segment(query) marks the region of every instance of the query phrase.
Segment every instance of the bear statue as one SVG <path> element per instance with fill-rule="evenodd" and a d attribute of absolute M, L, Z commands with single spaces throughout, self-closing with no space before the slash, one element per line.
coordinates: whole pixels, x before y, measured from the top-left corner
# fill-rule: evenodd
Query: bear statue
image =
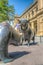
<path fill-rule="evenodd" d="M 3 22 L 1 23 L 0 24 L 0 60 L 4 61 L 5 63 L 8 62 L 12 61 L 13 60 L 10 56 L 9 58 L 8 49 L 9 41 L 10 39 L 14 41 L 14 43 L 12 42 L 10 42 L 11 45 L 11 43 L 15 45 L 20 45 L 22 42 L 21 38 L 22 40 L 22 33 L 19 32 L 7 22 Z M 16 41 L 16 42 L 15 43 L 15 41 Z"/>
<path fill-rule="evenodd" d="M 8 23 L 4 22 L 2 23 L 0 23 L 0 60 L 6 63 L 7 62 L 9 62 L 13 60 L 13 59 L 10 58 L 8 54 L 8 44 L 11 34 L 11 28 L 10 30 L 11 27 Z"/>

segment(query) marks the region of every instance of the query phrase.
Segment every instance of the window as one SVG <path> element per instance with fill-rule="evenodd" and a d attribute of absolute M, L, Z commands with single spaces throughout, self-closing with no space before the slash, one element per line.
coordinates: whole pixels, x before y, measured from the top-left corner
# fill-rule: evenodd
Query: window
<path fill-rule="evenodd" d="M 29 23 L 30 25 L 31 27 L 31 23 Z"/>
<path fill-rule="evenodd" d="M 27 19 L 27 14 L 26 17 Z"/>
<path fill-rule="evenodd" d="M 30 18 L 30 13 L 29 16 Z"/>
<path fill-rule="evenodd" d="M 38 10 L 38 5 L 36 8 L 36 13 Z"/>
<path fill-rule="evenodd" d="M 32 9 L 32 17 L 34 15 L 34 11 Z"/>
<path fill-rule="evenodd" d="M 42 20 L 43 22 L 43 19 Z"/>
<path fill-rule="evenodd" d="M 37 32 L 37 21 L 34 21 L 34 28 L 36 34 Z"/>

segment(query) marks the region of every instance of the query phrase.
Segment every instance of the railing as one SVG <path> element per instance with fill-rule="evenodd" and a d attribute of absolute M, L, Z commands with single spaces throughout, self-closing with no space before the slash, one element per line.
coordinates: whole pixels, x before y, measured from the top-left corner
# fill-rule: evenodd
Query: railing
<path fill-rule="evenodd" d="M 39 43 L 39 44 L 43 43 L 43 36 L 35 36 L 35 42 Z"/>

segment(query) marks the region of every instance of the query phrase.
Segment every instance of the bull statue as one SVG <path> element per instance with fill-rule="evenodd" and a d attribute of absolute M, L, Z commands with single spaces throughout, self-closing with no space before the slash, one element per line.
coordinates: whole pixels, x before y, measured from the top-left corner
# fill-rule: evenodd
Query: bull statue
<path fill-rule="evenodd" d="M 22 33 L 24 34 L 24 38 L 22 38 L 26 41 L 28 41 L 28 46 L 30 43 L 29 42 L 32 40 L 34 44 L 35 40 L 35 33 L 31 28 L 30 22 L 26 19 L 21 19 L 19 20 L 18 20 L 21 26 Z"/>

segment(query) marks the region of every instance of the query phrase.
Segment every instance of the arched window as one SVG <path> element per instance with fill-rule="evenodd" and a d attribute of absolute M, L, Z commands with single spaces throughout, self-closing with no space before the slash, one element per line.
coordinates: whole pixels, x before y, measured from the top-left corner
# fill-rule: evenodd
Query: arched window
<path fill-rule="evenodd" d="M 36 13 L 38 10 L 38 6 L 36 6 Z"/>
<path fill-rule="evenodd" d="M 30 13 L 29 16 L 30 18 Z"/>
<path fill-rule="evenodd" d="M 34 11 L 32 9 L 32 17 L 34 15 Z"/>

